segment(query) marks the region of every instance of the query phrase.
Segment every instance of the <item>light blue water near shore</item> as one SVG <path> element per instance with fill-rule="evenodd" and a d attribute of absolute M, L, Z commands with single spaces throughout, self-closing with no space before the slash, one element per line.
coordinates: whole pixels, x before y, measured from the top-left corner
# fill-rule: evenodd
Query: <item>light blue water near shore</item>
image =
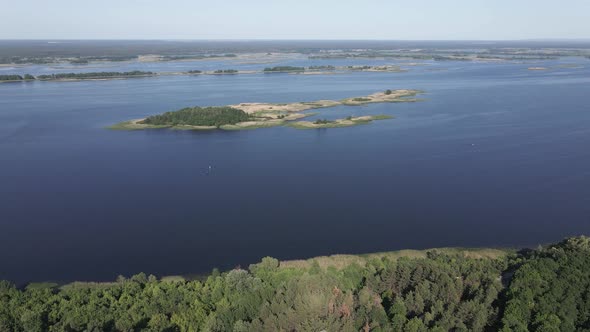
<path fill-rule="evenodd" d="M 216 76 L 175 76 L 107 81 L 0 83 L 0 280 L 106 280 L 143 271 L 160 275 L 202 272 L 214 267 L 229 268 L 254 262 L 267 255 L 285 259 L 340 253 L 354 253 L 443 246 L 522 246 L 555 241 L 565 236 L 590 233 L 590 111 L 587 100 L 590 89 L 590 60 L 569 58 L 529 63 L 428 62 L 405 73 L 348 73 L 333 75 L 260 74 Z M 109 124 L 193 105 L 223 105 L 242 102 L 292 102 L 360 96 L 387 89 L 408 88 L 425 90 L 423 102 L 323 109 L 320 117 L 338 118 L 350 115 L 389 114 L 396 118 L 350 128 L 304 130 L 282 127 L 245 131 L 201 132 L 158 130 L 128 132 L 104 130 Z M 158 63 L 147 69 L 136 63 L 125 63 L 108 70 L 176 71 L 178 66 L 189 69 L 187 63 Z M 317 60 L 294 59 L 287 62 L 292 65 L 318 64 Z M 239 65 L 206 62 L 213 68 L 234 68 Z M 397 63 L 393 61 L 355 60 L 347 63 Z M 323 60 L 325 64 L 345 65 L 347 60 Z M 576 63 L 584 68 L 559 68 L 564 63 Z M 531 66 L 550 67 L 548 71 L 528 71 Z M 38 73 L 52 69 L 31 66 L 31 72 Z"/>

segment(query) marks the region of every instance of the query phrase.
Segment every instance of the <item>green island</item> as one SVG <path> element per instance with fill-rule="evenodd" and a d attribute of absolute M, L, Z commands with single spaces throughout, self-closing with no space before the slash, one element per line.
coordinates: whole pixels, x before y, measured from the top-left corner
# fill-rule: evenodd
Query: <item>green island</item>
<path fill-rule="evenodd" d="M 42 81 L 68 81 L 87 80 L 110 79 L 141 77 L 148 77 L 157 75 L 156 73 L 143 71 L 133 71 L 129 72 L 99 72 L 77 73 L 61 73 L 38 75 L 36 77 L 30 74 L 25 74 L 24 76 L 15 74 L 9 75 L 0 75 L 0 82 L 20 82 L 37 80 Z"/>
<path fill-rule="evenodd" d="M 403 69 L 398 66 L 391 65 L 375 66 L 364 65 L 362 66 L 348 66 L 342 69 L 353 71 L 376 72 L 404 72 L 408 71 Z"/>
<path fill-rule="evenodd" d="M 229 58 L 233 58 L 237 57 L 237 55 L 232 53 L 227 53 L 229 54 L 216 54 L 194 55 L 173 55 L 159 56 L 158 60 L 161 61 L 176 61 L 197 60 L 210 59 Z"/>
<path fill-rule="evenodd" d="M 276 73 L 295 72 L 301 72 L 305 71 L 305 67 L 284 66 L 283 66 L 277 66 L 273 67 L 268 67 L 263 70 L 264 73 Z"/>
<path fill-rule="evenodd" d="M 376 115 L 374 116 L 363 116 L 355 117 L 349 116 L 343 119 L 329 120 L 323 119 L 319 119 L 313 122 L 309 121 L 302 121 L 292 122 L 287 125 L 299 129 L 306 129 L 329 128 L 334 128 L 347 127 L 354 126 L 362 124 L 367 124 L 373 121 L 378 120 L 392 119 L 392 116 L 384 115 Z"/>
<path fill-rule="evenodd" d="M 277 73 L 306 74 L 312 75 L 327 74 L 333 74 L 337 71 L 342 72 L 346 71 L 361 72 L 374 72 L 395 73 L 404 72 L 408 71 L 397 66 L 390 65 L 378 66 L 345 66 L 337 67 L 329 65 L 323 66 L 311 66 L 307 68 L 303 67 L 283 66 L 268 67 L 261 70 L 220 69 L 209 71 L 196 70 L 191 70 L 180 72 L 161 72 L 141 71 L 119 72 L 96 72 L 74 73 L 65 73 L 43 74 L 36 77 L 30 74 L 12 74 L 0 75 L 0 83 L 5 82 L 23 82 L 35 80 L 42 81 L 55 81 L 62 82 L 84 80 L 98 80 L 160 76 L 183 75 L 229 75 L 244 74 Z M 84 64 L 84 60 L 80 60 L 79 64 Z M 73 65 L 77 63 L 76 60 L 72 60 Z"/>
<path fill-rule="evenodd" d="M 62 73 L 43 75 L 38 75 L 37 78 L 39 80 L 76 80 L 93 79 L 116 78 L 143 77 L 152 76 L 157 74 L 147 71 L 131 71 L 129 72 L 100 72 L 78 73 Z"/>
<path fill-rule="evenodd" d="M 237 74 L 239 71 L 235 69 L 219 69 L 214 71 L 213 74 Z"/>
<path fill-rule="evenodd" d="M 7 281 L 0 281 L 0 332 L 137 331 L 153 332 L 228 331 L 437 331 L 590 331 L 590 238 L 576 237 L 535 249 L 478 249 L 444 248 L 425 250 L 408 250 L 360 255 L 339 255 L 292 261 L 282 261 L 267 257 L 245 269 L 239 268 L 224 272 L 214 269 L 211 274 L 190 278 L 181 276 L 161 277 L 140 273 L 130 277 L 119 276 L 114 282 L 34 283 L 18 287 Z"/>
<path fill-rule="evenodd" d="M 336 70 L 336 67 L 332 65 L 317 65 L 313 66 L 309 66 L 308 69 L 312 71 L 323 71 L 321 70 L 331 71 Z"/>
<path fill-rule="evenodd" d="M 294 128 L 302 129 L 346 127 L 363 124 L 376 120 L 382 120 L 392 118 L 384 115 L 353 117 L 331 121 L 327 123 L 311 123 L 297 120 L 316 114 L 301 112 L 309 110 L 332 107 L 341 105 L 352 106 L 358 106 L 373 103 L 390 103 L 419 101 L 415 96 L 422 92 L 418 90 L 387 90 L 362 97 L 347 98 L 339 101 L 331 100 L 321 100 L 313 102 L 299 102 L 282 104 L 264 103 L 242 103 L 234 105 L 205 107 L 192 107 L 139 119 L 127 121 L 110 126 L 109 129 L 122 130 L 134 130 L 166 128 L 188 130 L 208 130 L 215 129 L 234 130 L 264 128 L 284 125 L 288 124 Z"/>
<path fill-rule="evenodd" d="M 24 81 L 35 80 L 35 79 L 34 75 L 26 74 L 23 76 L 15 74 L 10 74 L 8 75 L 0 75 L 0 82 L 13 82 Z"/>

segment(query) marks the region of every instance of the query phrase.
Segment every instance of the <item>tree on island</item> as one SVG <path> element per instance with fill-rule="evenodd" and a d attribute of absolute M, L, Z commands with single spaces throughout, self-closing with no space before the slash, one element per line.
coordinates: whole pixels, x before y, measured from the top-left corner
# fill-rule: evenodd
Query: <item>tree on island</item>
<path fill-rule="evenodd" d="M 0 81 L 19 81 L 23 80 L 23 77 L 20 75 L 0 75 Z"/>
<path fill-rule="evenodd" d="M 268 67 L 263 70 L 265 72 L 300 72 L 305 71 L 305 68 L 304 67 L 284 66 L 276 66 L 274 67 Z"/>
<path fill-rule="evenodd" d="M 148 71 L 131 71 L 129 72 L 100 72 L 78 73 L 58 73 L 52 74 L 40 75 L 36 78 L 43 80 L 68 79 L 83 79 L 102 78 L 119 77 L 123 77 L 146 76 L 155 75 L 155 73 Z"/>
<path fill-rule="evenodd" d="M 254 119 L 254 117 L 238 109 L 230 107 L 188 107 L 177 111 L 167 112 L 163 114 L 151 116 L 140 122 L 142 124 L 172 126 L 186 125 L 191 126 L 214 126 L 218 127 L 224 125 L 248 121 Z"/>
<path fill-rule="evenodd" d="M 215 70 L 214 73 L 217 74 L 234 74 L 238 73 L 238 70 L 232 69 L 227 69 L 221 70 Z"/>

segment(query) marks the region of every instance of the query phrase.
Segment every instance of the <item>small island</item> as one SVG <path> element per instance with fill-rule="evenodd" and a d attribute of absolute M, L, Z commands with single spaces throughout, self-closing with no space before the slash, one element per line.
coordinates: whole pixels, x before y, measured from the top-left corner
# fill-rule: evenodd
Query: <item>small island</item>
<path fill-rule="evenodd" d="M 213 74 L 218 74 L 216 75 L 223 74 L 238 74 L 239 72 L 238 70 L 234 69 L 219 69 L 214 71 Z"/>
<path fill-rule="evenodd" d="M 348 66 L 344 68 L 344 69 L 352 71 L 375 72 L 404 72 L 408 71 L 403 69 L 398 66 L 393 65 L 373 66 L 366 65 L 362 66 Z"/>
<path fill-rule="evenodd" d="M 131 71 L 129 72 L 100 72 L 78 73 L 62 73 L 43 75 L 38 75 L 37 78 L 39 80 L 82 80 L 105 79 L 125 78 L 136 77 L 145 77 L 157 75 L 155 73 L 147 71 Z"/>
<path fill-rule="evenodd" d="M 17 82 L 35 80 L 35 76 L 28 74 L 26 74 L 23 76 L 16 74 L 11 74 L 7 75 L 0 75 L 0 82 Z"/>
<path fill-rule="evenodd" d="M 375 120 L 380 120 L 391 119 L 394 117 L 387 115 L 377 115 L 375 116 L 363 116 L 355 117 L 349 116 L 343 119 L 330 120 L 324 119 L 319 119 L 313 122 L 309 121 L 299 121 L 290 123 L 289 126 L 299 129 L 309 129 L 332 128 L 337 128 L 354 126 L 362 124 L 367 124 Z"/>
<path fill-rule="evenodd" d="M 234 130 L 252 129 L 287 125 L 299 129 L 328 128 L 346 127 L 368 123 L 375 120 L 391 119 L 386 115 L 369 115 L 333 120 L 319 120 L 314 122 L 304 121 L 296 121 L 316 114 L 302 112 L 314 109 L 326 108 L 343 105 L 348 106 L 358 106 L 373 103 L 415 102 L 420 100 L 414 97 L 423 91 L 415 90 L 387 90 L 366 96 L 348 98 L 341 100 L 321 100 L 313 102 L 300 102 L 280 104 L 276 103 L 242 103 L 234 105 L 203 107 L 190 107 L 145 118 L 127 121 L 110 126 L 109 129 L 122 130 L 134 130 L 166 128 L 184 130 L 211 130 L 215 129 Z"/>
<path fill-rule="evenodd" d="M 36 77 L 30 74 L 25 74 L 24 76 L 16 74 L 8 75 L 0 75 L 0 82 L 17 82 L 32 81 L 36 80 L 41 81 L 68 81 L 91 80 L 116 79 L 130 78 L 143 77 L 156 76 L 156 73 L 147 71 L 131 71 L 129 72 L 99 72 L 77 73 L 59 73 L 38 75 Z"/>

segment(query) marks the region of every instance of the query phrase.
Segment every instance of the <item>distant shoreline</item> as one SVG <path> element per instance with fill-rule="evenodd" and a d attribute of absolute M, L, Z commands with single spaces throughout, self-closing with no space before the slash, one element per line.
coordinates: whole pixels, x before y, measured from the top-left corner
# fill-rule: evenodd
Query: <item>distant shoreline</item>
<path fill-rule="evenodd" d="M 399 73 L 408 71 L 397 66 L 387 65 L 382 66 L 365 66 L 357 68 L 361 66 L 344 66 L 334 67 L 334 70 L 324 71 L 320 71 L 312 69 L 307 69 L 299 71 L 287 71 L 244 70 L 226 69 L 202 71 L 198 70 L 192 71 L 170 72 L 154 72 L 150 74 L 125 76 L 108 76 L 61 78 L 42 78 L 26 79 L 0 80 L 0 83 L 12 83 L 38 81 L 49 82 L 65 82 L 86 81 L 109 80 L 135 78 L 141 78 L 167 76 L 188 76 L 211 75 L 233 75 L 256 74 L 287 74 L 310 75 L 330 75 L 345 72 L 380 72 Z M 79 74 L 92 74 L 92 72 Z M 57 76 L 64 73 L 56 73 Z"/>

